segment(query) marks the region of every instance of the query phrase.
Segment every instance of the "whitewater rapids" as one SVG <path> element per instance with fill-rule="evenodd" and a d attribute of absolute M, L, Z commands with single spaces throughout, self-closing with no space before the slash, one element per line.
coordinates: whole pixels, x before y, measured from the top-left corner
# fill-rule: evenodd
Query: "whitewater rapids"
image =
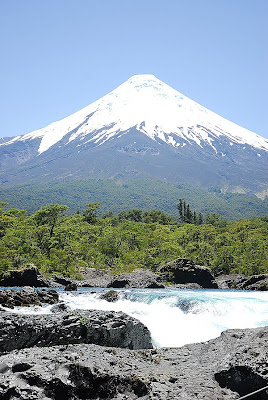
<path fill-rule="evenodd" d="M 196 290 L 168 289 L 119 289 L 119 300 L 115 302 L 108 302 L 99 298 L 101 293 L 108 290 L 97 288 L 81 288 L 76 292 L 69 292 L 59 291 L 60 300 L 73 309 L 88 309 L 122 311 L 143 322 L 150 330 L 155 347 L 177 347 L 187 344 L 205 341 L 217 337 L 226 329 L 251 328 L 268 325 L 268 292 L 220 290 Z M 50 313 L 51 305 L 40 307 L 16 307 L 12 312 L 41 314 Z"/>

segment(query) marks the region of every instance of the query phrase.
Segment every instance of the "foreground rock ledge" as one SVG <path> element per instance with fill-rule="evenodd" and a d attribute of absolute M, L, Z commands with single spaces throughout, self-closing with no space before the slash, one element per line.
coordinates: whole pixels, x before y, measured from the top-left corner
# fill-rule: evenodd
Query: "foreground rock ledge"
<path fill-rule="evenodd" d="M 149 330 L 139 321 L 129 316 L 122 312 L 100 311 L 91 311 L 77 310 L 75 311 L 56 312 L 55 314 L 43 315 L 20 315 L 10 312 L 4 311 L 0 312 L 0 354 L 4 353 L 17 349 L 36 346 L 49 346 L 79 343 L 92 343 L 106 346 L 110 346 L 134 349 L 145 349 L 152 348 L 151 336 Z"/>
<path fill-rule="evenodd" d="M 212 400 L 229 400 L 236 399 L 252 391 L 268 385 L 268 327 L 264 328 L 226 331 L 218 338 L 205 343 L 193 344 L 174 349 L 148 350 L 132 350 L 100 347 L 102 346 L 81 344 L 46 348 L 35 348 L 16 351 L 0 357 L 0 398 L 7 399 L 54 399 L 58 400 L 67 399 L 112 399 L 116 400 L 131 399 L 191 400 L 195 399 Z M 268 399 L 265 392 L 257 399 L 262 400 Z"/>

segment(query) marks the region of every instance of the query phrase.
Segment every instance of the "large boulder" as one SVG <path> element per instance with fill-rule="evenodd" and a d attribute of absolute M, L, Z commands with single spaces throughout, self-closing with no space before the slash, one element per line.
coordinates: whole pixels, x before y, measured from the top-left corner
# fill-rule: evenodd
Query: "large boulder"
<path fill-rule="evenodd" d="M 90 268 L 86 268 L 81 271 L 81 272 L 83 279 L 82 281 L 79 281 L 79 286 L 86 287 L 107 287 L 108 285 L 111 281 L 113 276 L 111 275 L 110 271 L 103 270 L 101 269 Z"/>
<path fill-rule="evenodd" d="M 77 284 L 73 282 L 72 283 L 68 283 L 65 287 L 64 290 L 67 291 L 76 291 L 77 289 Z"/>
<path fill-rule="evenodd" d="M 124 273 L 117 275 L 112 275 L 110 271 L 94 269 L 95 268 L 89 268 L 82 271 L 83 280 L 78 282 L 78 286 L 87 287 L 97 287 L 120 288 L 164 288 L 164 286 L 160 276 L 156 274 L 151 271 L 144 269 L 137 269 L 130 273 Z"/>
<path fill-rule="evenodd" d="M 215 278 L 210 269 L 203 266 L 196 265 L 195 263 L 190 260 L 182 258 L 183 259 L 177 259 L 161 266 L 157 271 L 166 282 L 177 285 L 181 285 L 192 284 L 194 283 L 198 285 L 203 288 L 218 288 L 216 281 L 215 283 Z"/>
<path fill-rule="evenodd" d="M 23 286 L 42 287 L 51 287 L 51 282 L 44 277 L 38 270 L 35 266 L 31 266 L 22 270 L 13 270 L 8 272 L 8 275 L 0 277 L 0 287 L 19 287 Z"/>
<path fill-rule="evenodd" d="M 156 274 L 149 270 L 143 269 L 137 269 L 130 273 L 124 273 L 113 277 L 107 287 L 116 288 L 163 288 L 165 287 L 160 276 Z"/>
<path fill-rule="evenodd" d="M 114 302 L 118 301 L 120 297 L 118 292 L 114 290 L 109 290 L 108 292 L 102 293 L 99 297 L 100 299 L 105 300 L 109 302 Z"/>
<path fill-rule="evenodd" d="M 220 337 L 205 343 L 190 344 L 180 348 L 164 349 L 139 350 L 135 351 L 126 349 L 107 348 L 90 344 L 77 344 L 65 346 L 55 346 L 47 348 L 37 347 L 14 352 L 0 356 L 0 398 L 7 399 L 44 399 L 48 400 L 61 399 L 100 399 L 121 400 L 125 399 L 160 400 L 194 400 L 234 400 L 268 385 L 267 363 L 268 345 L 268 328 L 263 328 L 225 331 Z M 266 400 L 268 395 L 266 391 L 262 391 L 256 399 Z"/>
<path fill-rule="evenodd" d="M 66 345 L 77 343 L 92 343 L 101 345 L 134 349 L 145 348 L 152 348 L 151 336 L 147 328 L 139 321 L 121 312 L 98 311 L 94 310 L 90 311 L 77 310 L 75 311 L 66 311 L 45 315 L 25 315 L 8 312 L 0 312 L 0 353 L 5 353 L 17 349 L 36 346 L 43 346 Z"/>
<path fill-rule="evenodd" d="M 12 289 L 0 290 L 0 305 L 4 307 L 13 308 L 16 306 L 21 306 L 42 305 L 43 303 L 50 304 L 56 304 L 59 300 L 59 296 L 57 292 L 53 289 L 47 290 L 41 289 L 43 290 L 35 290 L 31 287 L 24 287 L 21 291 Z"/>

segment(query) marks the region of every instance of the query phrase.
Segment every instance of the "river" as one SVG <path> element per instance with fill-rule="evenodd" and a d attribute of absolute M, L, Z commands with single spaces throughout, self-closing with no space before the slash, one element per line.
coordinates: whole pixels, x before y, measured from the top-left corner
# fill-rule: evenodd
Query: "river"
<path fill-rule="evenodd" d="M 176 347 L 191 343 L 205 341 L 217 337 L 226 329 L 251 328 L 268 325 L 268 293 L 253 291 L 190 289 L 192 290 L 176 289 L 119 289 L 119 300 L 115 302 L 108 302 L 99 298 L 100 293 L 109 289 L 91 288 L 79 288 L 77 292 L 65 292 L 59 289 L 60 300 L 64 302 L 72 309 L 89 309 L 122 311 L 138 319 L 146 325 L 150 331 L 155 347 Z M 16 307 L 12 312 L 42 314 L 50 313 L 51 305 L 45 305 L 41 307 L 36 306 L 26 307 Z"/>

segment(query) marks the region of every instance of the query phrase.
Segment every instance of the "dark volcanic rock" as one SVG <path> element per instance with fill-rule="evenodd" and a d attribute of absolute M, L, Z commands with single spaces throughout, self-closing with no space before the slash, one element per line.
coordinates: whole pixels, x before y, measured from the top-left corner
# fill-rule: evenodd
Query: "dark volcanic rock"
<path fill-rule="evenodd" d="M 113 279 L 111 281 L 107 286 L 107 287 L 116 288 L 123 288 L 130 287 L 130 283 L 128 279 L 124 279 L 120 277 L 116 277 Z"/>
<path fill-rule="evenodd" d="M 76 281 L 71 278 L 68 278 L 60 276 L 56 276 L 58 275 L 54 276 L 53 276 L 51 280 L 55 283 L 60 285 L 62 286 L 66 286 L 75 282 Z"/>
<path fill-rule="evenodd" d="M 84 280 L 80 282 L 79 281 L 79 286 L 86 287 L 107 287 L 110 282 L 112 278 L 112 276 L 110 272 L 105 270 L 100 270 L 93 268 L 86 268 L 82 273 L 83 278 Z"/>
<path fill-rule="evenodd" d="M 178 259 L 168 263 L 160 267 L 157 272 L 160 273 L 163 279 L 173 284 L 189 284 L 195 283 L 199 285 L 203 288 L 218 288 L 216 281 L 215 283 L 215 278 L 210 269 L 203 266 L 196 265 L 191 261 L 187 259 Z"/>
<path fill-rule="evenodd" d="M 202 289 L 202 288 L 199 284 L 195 283 L 188 283 L 184 284 L 179 284 L 173 285 L 176 287 L 174 288 L 183 289 Z"/>
<path fill-rule="evenodd" d="M 268 274 L 265 274 L 261 275 L 255 275 L 248 278 L 244 283 L 242 288 L 246 290 L 254 290 L 267 291 L 268 289 Z"/>
<path fill-rule="evenodd" d="M 254 275 L 250 277 L 240 274 L 235 275 L 221 275 L 216 278 L 216 281 L 220 289 L 226 289 L 231 288 L 229 289 L 249 290 L 253 290 L 268 291 L 268 274 Z"/>
<path fill-rule="evenodd" d="M 123 288 L 127 287 L 134 288 L 164 288 L 161 277 L 151 271 L 143 269 L 139 269 L 135 270 L 131 273 L 126 273 L 114 276 L 108 271 L 91 268 L 85 269 L 82 272 L 83 280 L 73 280 L 75 279 L 59 276 L 55 276 L 48 280 L 40 273 L 36 267 L 32 267 L 21 271 L 11 271 L 9 276 L 0 278 L 0 286 L 8 287 L 9 286 L 18 287 L 22 286 L 45 287 L 60 287 L 64 286 L 68 290 L 76 290 L 77 287 L 100 287 Z"/>
<path fill-rule="evenodd" d="M 56 304 L 52 307 L 51 307 L 50 311 L 53 313 L 57 313 L 66 311 L 71 312 L 71 308 L 63 302 L 61 302 Z"/>
<path fill-rule="evenodd" d="M 64 290 L 67 291 L 76 291 L 77 289 L 77 284 L 73 283 L 70 283 L 66 285 Z"/>
<path fill-rule="evenodd" d="M 164 288 L 161 277 L 151 271 L 144 269 L 137 269 L 130 273 L 125 273 L 115 276 L 108 285 L 108 287 L 119 288 Z"/>
<path fill-rule="evenodd" d="M 17 349 L 36 346 L 52 346 L 62 344 L 66 345 L 76 343 L 92 343 L 101 345 L 128 348 L 132 349 L 147 348 L 152 348 L 151 337 L 147 328 L 139 321 L 121 312 L 95 311 L 88 311 L 79 310 L 71 312 L 62 312 L 46 315 L 19 315 L 9 312 L 0 313 L 0 353 L 4 353 Z"/>
<path fill-rule="evenodd" d="M 19 270 L 9 271 L 9 275 L 0 277 L 0 287 L 19 287 L 23 286 L 42 287 L 50 287 L 51 285 L 50 281 L 45 278 L 44 277 L 38 270 L 37 268 L 33 266 L 34 267 L 27 268 L 23 270 Z"/>
<path fill-rule="evenodd" d="M 156 274 L 151 271 L 144 269 L 137 269 L 130 273 L 125 273 L 118 275 L 113 275 L 108 271 L 103 270 L 99 270 L 92 268 L 88 268 L 90 269 L 85 269 L 82 273 L 84 280 L 80 282 L 77 282 L 78 286 L 87 287 L 97 287 L 120 288 L 164 288 L 162 281 L 160 276 Z"/>
<path fill-rule="evenodd" d="M 35 290 L 31 287 L 24 287 L 22 291 L 14 290 L 15 289 L 0 290 L 0 304 L 5 307 L 14 308 L 14 306 L 19 306 L 42 305 L 43 303 L 50 304 L 54 304 L 58 302 L 59 298 L 58 294 L 55 290 L 49 289 L 51 290 Z"/>
<path fill-rule="evenodd" d="M 49 283 L 51 287 L 60 287 L 64 286 L 65 287 L 72 284 L 77 285 L 77 281 L 76 280 L 71 278 L 67 278 L 64 276 L 53 275 L 49 280 Z"/>
<path fill-rule="evenodd" d="M 268 327 L 264 328 L 226 331 L 218 338 L 205 343 L 191 344 L 178 348 L 154 350 L 135 350 L 107 348 L 94 345 L 78 344 L 66 346 L 55 346 L 47 349 L 38 347 L 13 352 L 0 357 L 0 371 L 1 375 L 0 398 L 7 399 L 44 399 L 48 400 L 73 399 L 95 399 L 132 400 L 136 399 L 149 400 L 232 400 L 268 385 L 268 363 L 267 359 L 268 351 Z M 266 400 L 268 395 L 264 392 L 256 398 L 260 400 Z"/>
<path fill-rule="evenodd" d="M 240 285 L 241 283 L 246 281 L 246 276 L 242 275 L 238 274 L 240 275 L 220 275 L 215 278 L 216 281 L 219 288 L 222 289 L 235 289 L 238 284 Z"/>
<path fill-rule="evenodd" d="M 109 291 L 102 294 L 101 294 L 99 298 L 102 299 L 103 299 L 109 302 L 115 302 L 119 299 L 119 295 L 117 291 L 113 290 L 109 290 Z"/>

